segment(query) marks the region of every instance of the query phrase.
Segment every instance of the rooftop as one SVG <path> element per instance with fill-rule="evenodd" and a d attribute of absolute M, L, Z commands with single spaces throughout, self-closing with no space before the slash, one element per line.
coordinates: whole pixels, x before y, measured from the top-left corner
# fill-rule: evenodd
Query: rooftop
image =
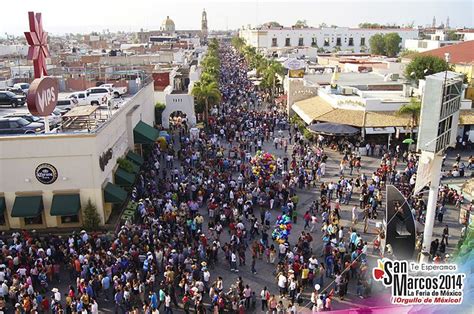
<path fill-rule="evenodd" d="M 457 64 L 474 64 L 474 40 L 470 40 L 456 44 L 442 47 L 417 54 L 412 55 L 407 57 L 412 58 L 418 55 L 427 56 L 427 55 L 431 56 L 435 56 L 444 59 L 445 57 L 445 53 L 450 53 L 450 63 Z"/>
<path fill-rule="evenodd" d="M 391 85 L 395 83 L 401 83 L 398 81 L 385 81 L 384 76 L 376 73 L 371 72 L 367 73 L 361 73 L 349 72 L 345 73 L 339 73 L 339 77 L 337 83 L 340 85 L 352 86 L 375 85 Z M 330 84 L 333 73 L 324 73 L 322 74 L 307 74 L 304 78 L 308 81 L 314 84 L 322 84 L 320 85 Z"/>

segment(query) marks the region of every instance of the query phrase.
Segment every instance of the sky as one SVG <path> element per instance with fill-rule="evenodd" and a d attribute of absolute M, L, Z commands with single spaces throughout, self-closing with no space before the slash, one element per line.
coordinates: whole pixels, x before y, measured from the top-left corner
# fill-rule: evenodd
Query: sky
<path fill-rule="evenodd" d="M 449 16 L 451 27 L 474 27 L 474 0 L 367 0 L 363 1 L 351 0 L 332 0 L 294 1 L 244 0 L 238 1 L 222 0 L 218 1 L 182 0 L 58 0 L 20 0 L 16 1 L 2 1 L 2 16 L 0 20 L 0 36 L 4 37 L 5 33 L 19 35 L 28 30 L 27 11 L 42 12 L 44 29 L 54 35 L 69 33 L 86 33 L 108 29 L 112 31 L 136 31 L 142 29 L 157 30 L 167 15 L 174 20 L 177 29 L 200 29 L 201 13 L 205 7 L 208 17 L 209 30 L 218 30 L 237 29 L 250 24 L 254 26 L 270 21 L 276 21 L 285 26 L 290 26 L 298 20 L 306 20 L 309 26 L 317 26 L 321 23 L 332 25 L 356 27 L 360 22 L 408 24 L 414 21 L 416 25 L 431 25 L 434 15 L 439 23 Z"/>

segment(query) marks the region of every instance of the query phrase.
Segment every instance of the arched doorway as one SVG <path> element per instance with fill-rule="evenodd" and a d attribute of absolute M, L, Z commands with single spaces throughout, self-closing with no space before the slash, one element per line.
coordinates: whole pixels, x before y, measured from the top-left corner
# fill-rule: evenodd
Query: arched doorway
<path fill-rule="evenodd" d="M 183 128 L 187 130 L 189 128 L 189 124 L 187 114 L 181 111 L 174 111 L 170 114 L 168 124 L 169 122 L 169 129 L 172 130 Z"/>
<path fill-rule="evenodd" d="M 171 95 L 166 95 L 166 107 L 162 114 L 162 126 L 167 129 L 170 127 L 170 116 L 175 112 L 180 112 L 186 115 L 187 123 L 188 128 L 193 127 L 196 123 L 196 117 L 194 109 L 194 100 L 193 96 L 189 95 L 185 95 L 181 94 L 177 95 L 169 94 Z"/>

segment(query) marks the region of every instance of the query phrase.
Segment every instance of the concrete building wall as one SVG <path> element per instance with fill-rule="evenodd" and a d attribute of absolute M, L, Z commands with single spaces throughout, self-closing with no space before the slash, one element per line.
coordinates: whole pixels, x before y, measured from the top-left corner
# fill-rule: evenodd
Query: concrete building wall
<path fill-rule="evenodd" d="M 162 126 L 165 128 L 169 128 L 169 118 L 172 113 L 177 111 L 181 111 L 187 115 L 188 125 L 193 127 L 196 123 L 196 118 L 194 106 L 194 96 L 187 94 L 169 94 L 165 96 L 166 102 L 166 107 L 162 114 Z"/>

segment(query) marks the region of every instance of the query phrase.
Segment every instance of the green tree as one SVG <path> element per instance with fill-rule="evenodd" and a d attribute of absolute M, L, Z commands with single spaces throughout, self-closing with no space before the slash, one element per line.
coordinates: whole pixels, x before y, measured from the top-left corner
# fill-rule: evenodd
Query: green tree
<path fill-rule="evenodd" d="M 413 136 L 413 132 L 414 128 L 418 125 L 420 112 L 421 110 L 421 102 L 417 99 L 412 97 L 409 104 L 404 105 L 398 110 L 397 114 L 400 115 L 409 115 L 410 119 L 408 127 L 410 128 L 410 138 L 414 137 Z"/>
<path fill-rule="evenodd" d="M 275 89 L 277 84 L 277 76 L 280 75 L 280 76 L 284 75 L 285 71 L 285 69 L 282 65 L 282 64 L 276 61 L 270 61 L 266 67 L 263 72 L 263 78 L 262 82 L 264 88 L 270 88 L 272 97 L 274 97 L 275 93 Z"/>
<path fill-rule="evenodd" d="M 160 102 L 156 102 L 155 107 L 155 112 L 154 110 L 155 116 L 155 124 L 161 124 L 162 120 L 162 112 L 165 110 L 166 106 L 165 104 Z"/>
<path fill-rule="evenodd" d="M 283 26 L 279 23 L 275 21 L 271 21 L 266 23 L 263 25 L 270 28 L 274 28 L 281 27 Z"/>
<path fill-rule="evenodd" d="M 297 20 L 297 21 L 294 26 L 296 28 L 308 28 L 307 21 L 305 20 Z"/>
<path fill-rule="evenodd" d="M 388 57 L 395 57 L 400 51 L 401 47 L 400 45 L 402 41 L 401 37 L 396 33 L 388 33 L 383 36 L 384 42 L 384 48 L 385 52 Z"/>
<path fill-rule="evenodd" d="M 206 82 L 199 81 L 194 84 L 192 91 L 192 94 L 196 99 L 198 103 L 204 104 L 204 119 L 207 124 L 209 123 L 208 117 L 209 111 L 209 107 L 218 103 L 221 99 L 221 94 L 219 90 L 217 82 L 214 81 L 210 83 Z"/>
<path fill-rule="evenodd" d="M 363 22 L 365 23 L 360 23 L 358 26 L 360 27 L 358 28 L 369 29 L 379 28 L 383 27 L 379 24 L 377 23 L 373 23 Z"/>
<path fill-rule="evenodd" d="M 231 42 L 232 46 L 238 51 L 242 51 L 241 50 L 245 45 L 245 40 L 243 38 L 236 36 L 232 38 Z"/>
<path fill-rule="evenodd" d="M 89 199 L 86 206 L 84 210 L 84 216 L 83 227 L 88 230 L 96 230 L 100 224 L 100 217 L 94 204 L 93 205 L 90 199 Z"/>
<path fill-rule="evenodd" d="M 372 36 L 369 41 L 370 49 L 372 54 L 381 55 L 385 55 L 386 52 L 385 47 L 385 43 L 384 36 L 381 34 L 376 34 Z"/>
<path fill-rule="evenodd" d="M 410 55 L 415 55 L 419 53 L 416 51 L 405 49 L 403 49 L 399 54 L 400 57 L 402 58 L 406 57 Z"/>
<path fill-rule="evenodd" d="M 449 70 L 450 70 L 450 66 L 446 61 L 441 58 L 435 56 L 423 55 L 416 55 L 412 60 L 405 68 L 405 77 L 409 79 L 417 80 L 424 79 L 428 75 Z"/>

